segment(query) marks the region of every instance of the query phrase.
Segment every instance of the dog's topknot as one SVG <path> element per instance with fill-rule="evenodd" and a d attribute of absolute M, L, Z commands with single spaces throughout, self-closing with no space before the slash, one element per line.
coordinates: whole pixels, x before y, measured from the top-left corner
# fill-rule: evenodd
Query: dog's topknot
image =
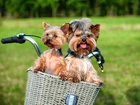
<path fill-rule="evenodd" d="M 81 30 L 86 30 L 90 28 L 91 24 L 91 20 L 88 18 L 83 18 L 79 20 L 78 19 L 72 20 L 70 23 L 70 27 L 71 27 L 73 32 L 78 28 Z"/>

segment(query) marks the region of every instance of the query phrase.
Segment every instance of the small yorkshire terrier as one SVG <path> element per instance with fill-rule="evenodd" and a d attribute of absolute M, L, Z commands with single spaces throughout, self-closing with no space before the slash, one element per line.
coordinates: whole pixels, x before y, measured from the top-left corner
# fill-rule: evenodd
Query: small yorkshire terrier
<path fill-rule="evenodd" d="M 45 45 L 50 49 L 46 51 L 39 57 L 38 58 L 35 62 L 33 69 L 34 73 L 35 72 L 39 71 L 48 73 L 56 76 L 60 76 L 61 72 L 64 70 L 65 70 L 66 65 L 65 60 L 62 54 L 61 50 L 63 42 L 65 42 L 66 39 L 65 39 L 63 31 L 59 28 L 61 27 L 55 26 L 50 26 L 50 25 L 45 23 L 45 22 L 42 23 L 44 30 L 44 34 L 42 40 Z"/>
<path fill-rule="evenodd" d="M 92 53 L 96 47 L 96 42 L 99 36 L 100 25 L 99 24 L 93 25 L 91 24 L 91 20 L 87 18 L 84 18 L 80 20 L 74 20 L 69 23 L 64 24 L 61 28 L 64 33 L 68 43 L 69 43 L 69 47 L 71 51 L 70 50 L 71 54 L 67 57 L 66 58 L 67 67 L 66 65 L 66 71 L 64 71 L 61 77 L 64 80 L 66 80 L 74 82 L 78 82 L 83 81 L 98 84 L 98 85 L 103 83 L 103 82 L 99 77 L 97 74 L 97 73 L 89 59 L 87 57 L 87 53 L 88 55 L 91 51 Z"/>

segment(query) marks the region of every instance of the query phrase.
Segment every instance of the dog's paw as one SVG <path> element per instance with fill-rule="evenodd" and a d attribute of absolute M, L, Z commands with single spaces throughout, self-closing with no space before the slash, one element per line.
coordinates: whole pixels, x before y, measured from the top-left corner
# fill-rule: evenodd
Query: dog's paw
<path fill-rule="evenodd" d="M 92 82 L 98 85 L 102 85 L 103 83 L 103 81 L 99 79 L 96 79 Z"/>
<path fill-rule="evenodd" d="M 75 82 L 80 82 L 79 78 L 75 77 L 70 77 L 69 76 L 68 81 Z"/>
<path fill-rule="evenodd" d="M 103 84 L 103 81 L 102 80 L 98 78 L 94 78 L 89 76 L 90 77 L 88 77 L 83 81 L 87 82 L 92 83 L 99 85 Z"/>
<path fill-rule="evenodd" d="M 39 71 L 34 69 L 33 68 L 33 72 L 36 73 Z"/>
<path fill-rule="evenodd" d="M 61 71 L 59 75 L 61 80 L 65 80 L 63 81 L 67 80 L 67 72 L 65 71 Z"/>
<path fill-rule="evenodd" d="M 60 79 L 62 80 L 74 82 L 80 82 L 79 75 L 78 76 L 75 72 L 71 71 L 62 71 L 60 74 Z"/>
<path fill-rule="evenodd" d="M 37 70 L 34 66 L 32 71 L 35 73 L 39 72 L 38 71 L 38 68 Z"/>
<path fill-rule="evenodd" d="M 75 82 L 80 82 L 81 80 L 79 74 L 75 71 L 69 71 L 67 76 L 68 80 L 68 81 Z"/>
<path fill-rule="evenodd" d="M 37 73 L 38 71 L 45 72 L 40 66 L 34 66 L 33 68 L 33 72 Z"/>

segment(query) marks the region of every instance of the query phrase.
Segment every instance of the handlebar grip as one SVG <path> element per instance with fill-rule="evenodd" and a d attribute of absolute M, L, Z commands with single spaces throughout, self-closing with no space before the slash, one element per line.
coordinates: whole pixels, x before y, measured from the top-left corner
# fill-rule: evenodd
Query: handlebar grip
<path fill-rule="evenodd" d="M 3 38 L 1 39 L 1 43 L 5 44 L 12 43 L 24 43 L 25 41 L 25 40 L 21 38 L 16 36 L 12 36 L 12 37 Z"/>

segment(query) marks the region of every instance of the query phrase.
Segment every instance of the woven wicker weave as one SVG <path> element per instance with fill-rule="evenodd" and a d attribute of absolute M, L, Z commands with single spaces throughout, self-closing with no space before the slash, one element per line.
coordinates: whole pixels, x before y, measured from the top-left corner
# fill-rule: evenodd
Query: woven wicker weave
<path fill-rule="evenodd" d="M 101 86 L 96 85 L 94 84 L 83 82 L 78 83 L 74 83 L 67 81 L 63 81 L 58 78 L 60 77 L 50 75 L 50 74 L 40 72 L 36 73 L 33 73 L 31 68 L 29 69 L 28 70 L 28 78 L 26 90 L 26 94 L 25 101 L 24 105 L 65 105 L 65 99 L 67 95 L 71 93 L 76 95 L 77 97 L 78 95 L 78 100 L 77 105 L 93 105 L 95 99 L 101 87 Z"/>

